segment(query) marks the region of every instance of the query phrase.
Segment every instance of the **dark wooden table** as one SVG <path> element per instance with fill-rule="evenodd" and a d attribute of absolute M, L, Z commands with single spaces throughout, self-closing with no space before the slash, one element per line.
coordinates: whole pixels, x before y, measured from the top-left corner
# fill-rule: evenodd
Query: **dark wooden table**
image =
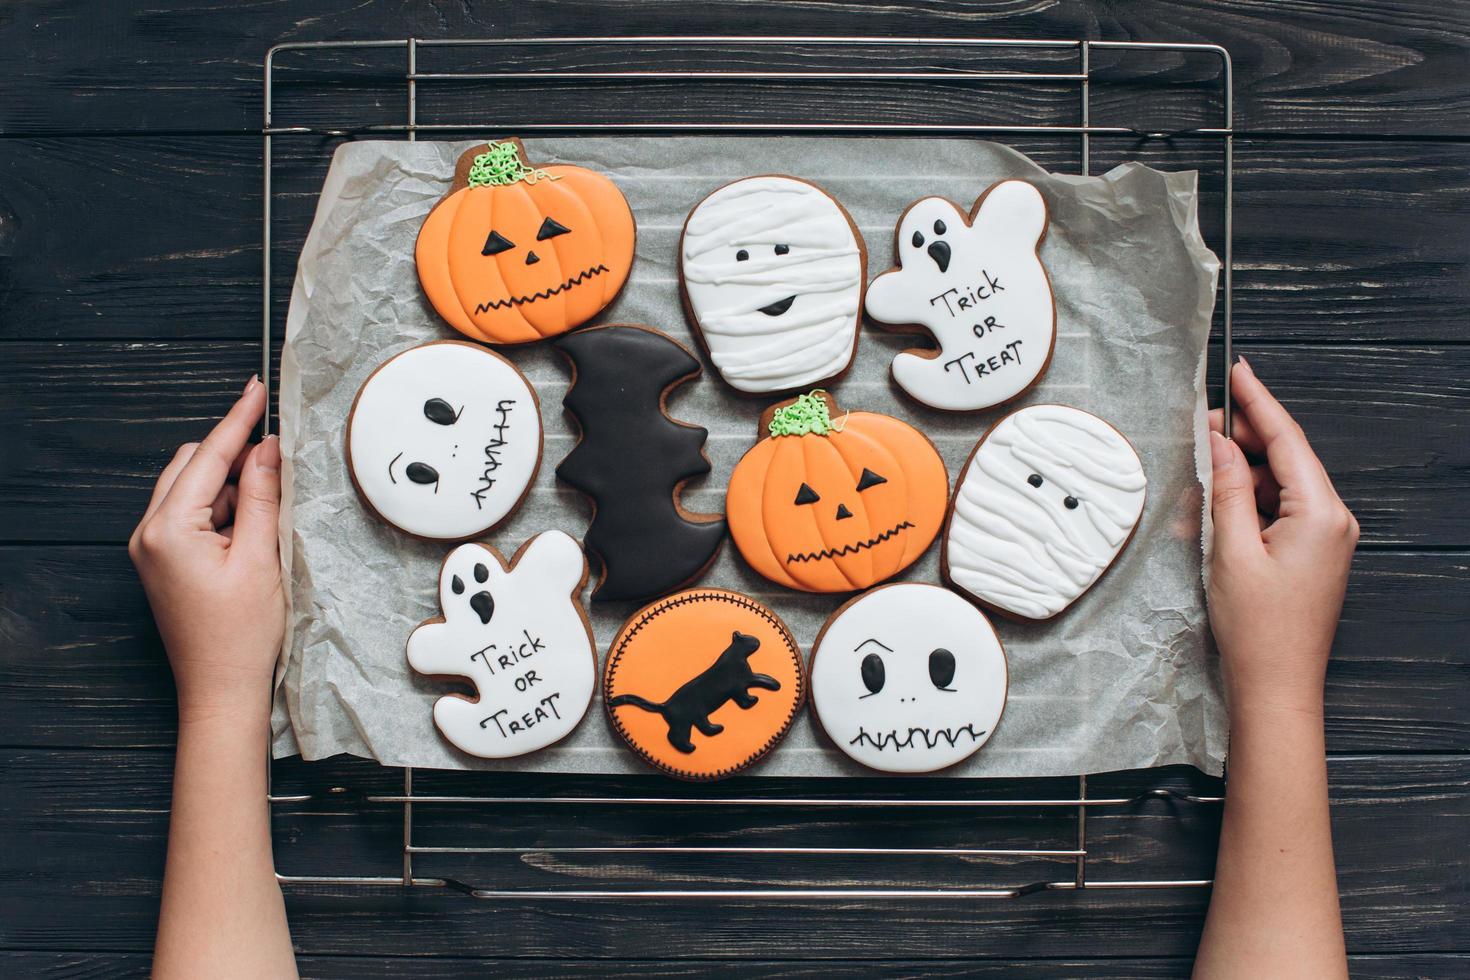
<path fill-rule="evenodd" d="M 260 66 L 277 40 L 614 33 L 981 35 L 1219 42 L 1233 52 L 1236 71 L 1236 342 L 1300 418 L 1362 524 L 1363 538 L 1328 680 L 1328 737 L 1338 863 L 1349 946 L 1358 976 L 1465 976 L 1470 970 L 1466 832 L 1470 710 L 1465 694 L 1470 648 L 1470 333 L 1470 192 L 1470 9 L 1428 0 L 1140 3 L 666 4 L 612 0 L 487 6 L 330 1 L 162 3 L 19 1 L 0 9 L 0 695 L 0 976 L 144 975 L 152 942 L 167 821 L 174 715 L 169 672 L 123 546 L 155 475 L 174 445 L 200 436 L 258 364 L 260 306 Z M 831 976 L 860 972 L 1115 977 L 1186 975 L 1206 904 L 1204 891 L 1047 893 L 1009 902 L 476 902 L 441 890 L 292 890 L 287 900 L 303 973 L 320 976 L 601 975 L 621 969 L 668 975 L 741 968 L 764 974 Z M 508 845 L 666 841 L 937 846 L 1070 846 L 1071 812 L 864 818 L 823 811 L 725 815 L 526 807 L 424 816 L 420 839 Z M 595 120 L 602 105 L 660 118 L 984 121 L 1070 118 L 1076 90 L 996 94 L 958 85 L 611 85 L 541 89 L 547 118 Z M 525 854 L 452 867 L 485 884 L 519 888 L 663 880 L 692 883 L 977 884 L 1057 877 L 1055 866 L 925 860 L 665 860 Z M 280 867 L 302 873 L 397 874 L 400 815 L 361 796 L 401 786 L 397 773 L 356 761 L 278 766 L 281 789 L 315 793 L 313 803 L 278 810 Z M 1088 824 L 1092 874 L 1114 879 L 1210 875 L 1218 816 L 1211 810 L 1155 802 L 1094 815 Z M 1146 63 L 1100 58 L 1094 121 L 1194 126 L 1215 65 L 1191 60 Z M 315 126 L 402 120 L 401 64 L 362 59 L 351 82 L 302 66 L 287 71 L 278 123 L 308 111 Z M 333 140 L 309 136 L 278 145 L 277 324 Z M 1201 167 L 1205 233 L 1218 236 L 1218 145 L 1181 140 L 1097 139 L 1092 171 L 1132 157 L 1167 168 Z M 504 778 L 472 788 L 515 794 L 668 792 L 661 781 Z M 1158 783 L 1211 791 L 1213 781 L 1181 771 L 1095 776 L 1089 791 L 1124 796 Z M 1054 169 L 1078 169 L 1076 140 L 1011 140 Z M 484 91 L 443 97 L 442 118 L 485 118 Z M 1070 795 L 1074 781 L 994 784 L 993 795 Z M 627 54 L 581 52 L 563 63 L 622 65 Z M 744 790 L 830 793 L 760 780 Z M 709 51 L 684 53 L 663 63 L 710 64 Z M 821 65 L 832 55 L 792 52 L 790 64 Z M 737 49 L 720 63 L 756 64 Z M 892 792 L 878 781 L 845 792 Z M 894 63 L 870 50 L 858 64 Z"/>

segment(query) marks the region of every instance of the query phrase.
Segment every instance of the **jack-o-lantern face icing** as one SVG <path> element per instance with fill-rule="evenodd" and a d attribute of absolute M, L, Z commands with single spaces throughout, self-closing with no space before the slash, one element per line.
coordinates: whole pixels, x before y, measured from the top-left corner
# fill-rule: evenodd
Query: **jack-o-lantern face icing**
<path fill-rule="evenodd" d="M 1006 703 L 1008 680 L 1004 651 L 994 630 L 982 612 L 949 590 L 928 584 L 900 583 L 871 590 L 843 605 L 826 623 L 814 644 L 811 672 L 813 706 L 819 722 L 838 748 L 863 765 L 888 772 L 927 772 L 953 765 L 977 751 L 992 735 Z"/>
<path fill-rule="evenodd" d="M 474 340 L 502 344 L 526 343 L 563 333 L 589 320 L 611 302 L 629 276 L 637 231 L 629 205 L 617 186 L 607 176 L 574 165 L 529 166 L 518 139 L 472 148 L 460 158 L 451 192 L 433 208 L 422 226 L 415 250 L 420 283 L 433 306 L 453 327 Z"/>
<path fill-rule="evenodd" d="M 840 415 L 825 392 L 814 392 L 768 410 L 761 420 L 767 435 L 745 454 L 731 475 L 726 504 L 731 535 L 744 558 L 765 577 L 790 588 L 813 592 L 843 592 L 865 588 L 888 578 L 912 564 L 933 541 L 943 521 L 948 489 L 947 471 L 937 451 L 925 436 L 903 421 L 877 413 L 853 412 Z"/>

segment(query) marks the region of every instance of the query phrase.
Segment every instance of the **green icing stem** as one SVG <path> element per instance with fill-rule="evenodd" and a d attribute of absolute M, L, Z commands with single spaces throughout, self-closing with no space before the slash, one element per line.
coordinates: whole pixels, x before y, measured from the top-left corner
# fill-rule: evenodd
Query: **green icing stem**
<path fill-rule="evenodd" d="M 841 431 L 841 425 L 832 422 L 827 402 L 821 396 L 824 392 L 819 389 L 809 394 L 800 395 L 790 404 L 777 409 L 768 426 L 769 434 L 774 437 L 793 435 L 799 436 L 810 434 L 825 436 L 834 431 Z"/>
<path fill-rule="evenodd" d="M 529 167 L 521 158 L 513 142 L 487 143 L 487 151 L 474 156 L 467 180 L 469 187 L 490 186 L 505 186 L 520 181 L 533 184 L 542 179 L 554 180 L 560 178 L 541 169 Z"/>

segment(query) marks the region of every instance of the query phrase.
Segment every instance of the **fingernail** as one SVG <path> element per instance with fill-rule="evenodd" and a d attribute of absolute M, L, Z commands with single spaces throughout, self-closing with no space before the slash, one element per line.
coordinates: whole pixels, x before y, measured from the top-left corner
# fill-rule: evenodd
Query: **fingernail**
<path fill-rule="evenodd" d="M 261 443 L 256 453 L 256 465 L 261 469 L 268 472 L 275 472 L 279 470 L 281 456 L 278 437 L 273 434 L 265 437 Z"/>
<path fill-rule="evenodd" d="M 1244 367 L 1247 372 L 1254 374 L 1253 368 L 1245 357 L 1244 355 L 1237 355 L 1238 362 L 1239 366 Z"/>
<path fill-rule="evenodd" d="M 1227 467 L 1232 462 L 1232 451 L 1228 441 L 1219 432 L 1211 431 L 1209 442 L 1213 469 L 1219 469 Z"/>
<path fill-rule="evenodd" d="M 258 374 L 252 374 L 243 390 L 242 394 L 248 394 L 260 383 Z"/>

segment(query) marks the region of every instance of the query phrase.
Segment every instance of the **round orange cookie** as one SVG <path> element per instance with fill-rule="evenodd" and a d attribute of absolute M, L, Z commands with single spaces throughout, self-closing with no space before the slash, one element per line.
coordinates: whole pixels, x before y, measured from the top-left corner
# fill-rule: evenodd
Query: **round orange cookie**
<path fill-rule="evenodd" d="M 416 264 L 422 287 L 435 309 L 453 327 L 474 340 L 500 344 L 526 343 L 563 333 L 591 319 L 615 297 L 627 279 L 633 259 L 636 234 L 634 218 L 624 195 L 608 176 L 571 165 L 531 166 L 518 139 L 475 146 L 460 157 L 450 193 L 430 210 L 416 241 Z"/>
<path fill-rule="evenodd" d="M 735 592 L 713 589 L 694 589 L 677 593 L 644 607 L 624 624 L 610 647 L 604 678 L 605 702 L 613 727 L 644 760 L 671 775 L 688 780 L 713 780 L 737 773 L 764 757 L 789 729 L 806 696 L 807 686 L 799 647 L 782 621 L 766 606 Z"/>
<path fill-rule="evenodd" d="M 762 438 L 745 454 L 732 473 L 726 499 L 727 524 L 740 553 L 753 568 L 775 583 L 808 592 L 845 592 L 868 588 L 907 568 L 929 547 L 943 523 L 948 497 L 948 471 L 934 446 L 921 432 L 897 418 L 870 412 L 840 413 L 829 395 L 820 390 L 768 409 L 761 419 Z"/>

